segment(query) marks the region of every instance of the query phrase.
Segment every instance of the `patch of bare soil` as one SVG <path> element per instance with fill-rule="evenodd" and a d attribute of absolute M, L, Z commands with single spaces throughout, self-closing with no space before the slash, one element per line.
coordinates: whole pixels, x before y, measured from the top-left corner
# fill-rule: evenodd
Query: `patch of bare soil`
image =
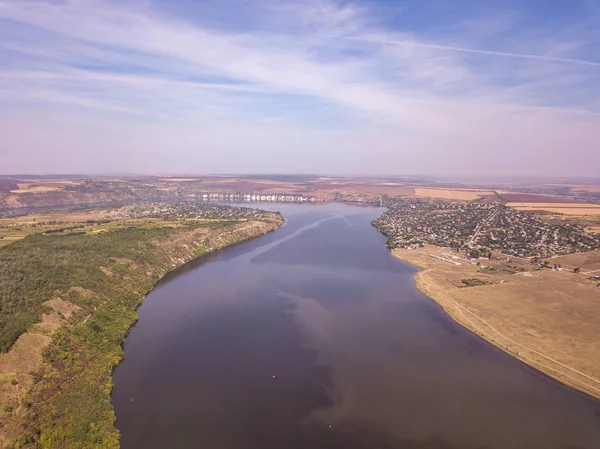
<path fill-rule="evenodd" d="M 111 277 L 115 274 L 108 268 L 103 266 L 99 266 L 101 267 L 98 267 L 100 271 L 102 271 L 106 276 Z"/>

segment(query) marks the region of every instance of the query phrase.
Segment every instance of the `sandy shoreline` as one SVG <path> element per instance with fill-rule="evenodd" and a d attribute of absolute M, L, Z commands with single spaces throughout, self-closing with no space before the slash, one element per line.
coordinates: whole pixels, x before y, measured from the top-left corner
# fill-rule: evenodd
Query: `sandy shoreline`
<path fill-rule="evenodd" d="M 487 275 L 473 262 L 460 259 L 449 248 L 428 247 L 413 250 L 399 249 L 391 251 L 394 256 L 421 269 L 414 276 L 419 290 L 435 301 L 458 323 L 514 357 L 567 385 L 600 399 L 600 322 L 600 291 L 591 283 L 586 283 L 586 278 L 572 273 L 545 271 Z M 492 282 L 488 285 L 467 288 L 461 285 L 461 278 L 477 278 Z M 546 282 L 553 295 L 538 292 L 541 282 Z"/>

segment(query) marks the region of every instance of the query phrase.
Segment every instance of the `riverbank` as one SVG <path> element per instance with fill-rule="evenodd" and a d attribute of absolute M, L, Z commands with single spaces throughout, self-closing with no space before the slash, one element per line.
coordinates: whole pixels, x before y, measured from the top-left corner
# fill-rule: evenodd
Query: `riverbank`
<path fill-rule="evenodd" d="M 3 259 L 24 277 L 15 288 L 31 289 L 32 296 L 39 293 L 40 280 L 52 293 L 40 307 L 41 320 L 22 333 L 8 352 L 0 355 L 0 396 L 3 416 L 0 420 L 0 447 L 80 448 L 85 447 L 119 448 L 119 435 L 114 426 L 115 418 L 110 396 L 112 388 L 111 372 L 122 359 L 122 343 L 137 318 L 136 310 L 146 295 L 161 278 L 171 271 L 200 256 L 273 231 L 283 224 L 283 219 L 280 214 L 267 213 L 260 219 L 166 222 L 143 227 L 125 226 L 117 230 L 91 235 L 72 234 L 56 236 L 32 235 L 2 249 Z"/>
<path fill-rule="evenodd" d="M 565 384 L 600 399 L 600 289 L 587 276 L 569 271 L 537 270 L 527 261 L 497 256 L 491 260 L 470 261 L 448 248 L 426 246 L 418 249 L 392 249 L 393 256 L 422 269 L 414 274 L 418 289 L 437 302 L 454 320 L 504 351 Z"/>

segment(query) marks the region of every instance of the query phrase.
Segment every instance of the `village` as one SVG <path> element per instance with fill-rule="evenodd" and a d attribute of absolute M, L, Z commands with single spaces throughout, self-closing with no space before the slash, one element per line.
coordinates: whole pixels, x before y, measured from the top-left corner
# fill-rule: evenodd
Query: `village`
<path fill-rule="evenodd" d="M 188 194 L 188 198 L 206 201 L 240 202 L 288 202 L 301 203 L 309 201 L 315 201 L 312 198 L 297 194 L 280 194 L 276 193 L 272 194 L 258 193 L 223 192 L 200 192 L 198 193 L 192 193 Z"/>
<path fill-rule="evenodd" d="M 76 184 L 63 186 L 64 191 L 69 192 L 92 193 L 102 193 L 112 195 L 117 199 L 124 201 L 135 199 L 137 201 L 183 200 L 233 202 L 272 202 L 299 203 L 316 201 L 314 197 L 301 194 L 275 192 L 243 191 L 238 188 L 225 190 L 207 189 L 198 181 L 175 183 L 157 180 L 142 180 L 133 181 L 111 180 L 84 180 Z"/>
<path fill-rule="evenodd" d="M 120 209 L 122 215 L 121 219 L 147 219 L 151 218 L 169 220 L 183 220 L 190 219 L 213 220 L 238 220 L 242 219 L 247 220 L 261 219 L 265 218 L 266 213 L 261 210 L 251 208 L 232 206 L 224 206 L 215 204 L 198 202 L 158 202 L 154 203 L 141 204 Z"/>
<path fill-rule="evenodd" d="M 539 259 L 553 256 L 594 250 L 600 248 L 600 234 L 587 232 L 583 226 L 570 222 L 550 224 L 529 213 L 518 211 L 499 203 L 485 202 L 464 202 L 430 201 L 410 198 L 386 199 L 388 210 L 378 219 L 373 222 L 374 226 L 388 237 L 388 247 L 393 248 L 407 248 L 427 244 L 448 247 L 458 250 L 466 250 L 470 257 L 488 256 L 492 252 L 499 252 L 509 255 Z"/>

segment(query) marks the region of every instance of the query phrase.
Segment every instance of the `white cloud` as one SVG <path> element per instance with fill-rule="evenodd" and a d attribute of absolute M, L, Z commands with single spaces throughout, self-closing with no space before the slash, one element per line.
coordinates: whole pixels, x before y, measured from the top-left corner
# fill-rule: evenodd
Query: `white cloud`
<path fill-rule="evenodd" d="M 471 33 L 464 32 L 462 43 L 456 39 L 465 22 L 454 28 L 449 43 L 439 36 L 380 25 L 376 15 L 364 7 L 322 0 L 311 2 L 265 2 L 246 25 L 235 30 L 202 23 L 202 17 L 166 16 L 144 3 L 73 0 L 58 2 L 0 1 L 0 18 L 9 21 L 0 44 L 4 62 L 0 67 L 0 116 L 11 119 L 0 125 L 0 145 L 15 152 L 6 171 L 29 171 L 30 154 L 42 154 L 51 145 L 54 154 L 87 154 L 82 148 L 94 148 L 95 158 L 65 157 L 59 166 L 48 160 L 44 171 L 106 171 L 123 159 L 123 151 L 111 153 L 111 135 L 126 143 L 130 154 L 151 154 L 151 158 L 125 158 L 128 172 L 167 167 L 180 171 L 175 158 L 164 158 L 163 150 L 193 162 L 202 161 L 199 171 L 237 171 L 226 166 L 237 157 L 250 171 L 329 171 L 408 172 L 449 171 L 462 174 L 473 170 L 513 170 L 515 160 L 525 161 L 521 169 L 525 174 L 541 168 L 549 174 L 567 167 L 571 174 L 590 172 L 590 161 L 600 163 L 593 144 L 600 138 L 597 94 L 587 95 L 600 76 L 600 63 L 580 56 L 580 35 L 549 53 L 531 54 L 526 49 L 490 50 L 473 45 Z M 44 131 L 45 143 L 30 136 L 14 135 L 35 124 Z M 528 43 L 527 48 L 548 46 L 543 30 L 537 30 L 536 46 Z M 264 155 L 262 169 L 247 155 L 258 152 Z M 574 150 L 587 159 L 581 166 L 570 155 Z M 53 127 L 46 126 L 48 116 L 54 119 Z M 550 154 L 540 164 L 539 153 Z M 497 29 L 506 32 L 509 21 Z M 139 137 L 141 131 L 151 138 Z"/>

